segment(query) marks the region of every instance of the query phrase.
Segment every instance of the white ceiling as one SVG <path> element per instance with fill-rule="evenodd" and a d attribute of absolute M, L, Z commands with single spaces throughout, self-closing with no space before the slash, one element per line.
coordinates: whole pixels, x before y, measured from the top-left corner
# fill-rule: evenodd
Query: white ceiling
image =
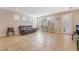
<path fill-rule="evenodd" d="M 74 8 L 64 7 L 5 7 L 2 9 L 8 9 L 8 10 L 16 12 L 21 13 L 25 15 L 28 15 L 37 17 L 46 15 L 50 14 L 59 13 L 57 12 L 67 11 L 75 9 L 79 9 L 78 8 Z"/>

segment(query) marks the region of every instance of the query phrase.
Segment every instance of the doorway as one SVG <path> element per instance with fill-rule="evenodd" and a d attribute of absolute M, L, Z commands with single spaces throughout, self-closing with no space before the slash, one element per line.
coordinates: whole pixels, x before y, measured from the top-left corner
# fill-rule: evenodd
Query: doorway
<path fill-rule="evenodd" d="M 62 29 L 61 30 L 63 33 L 72 34 L 72 14 L 70 13 L 71 14 L 66 14 L 62 16 Z"/>

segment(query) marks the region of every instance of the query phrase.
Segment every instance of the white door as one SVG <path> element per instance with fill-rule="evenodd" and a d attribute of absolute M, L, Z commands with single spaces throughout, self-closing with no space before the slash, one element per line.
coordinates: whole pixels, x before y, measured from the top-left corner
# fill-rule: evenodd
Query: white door
<path fill-rule="evenodd" d="M 72 34 L 72 14 L 70 13 L 71 14 L 66 14 L 62 16 L 62 32 L 65 33 Z"/>

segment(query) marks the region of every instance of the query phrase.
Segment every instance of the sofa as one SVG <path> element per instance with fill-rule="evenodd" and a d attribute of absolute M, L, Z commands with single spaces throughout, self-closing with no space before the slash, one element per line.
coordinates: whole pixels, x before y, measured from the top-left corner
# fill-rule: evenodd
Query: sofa
<path fill-rule="evenodd" d="M 37 31 L 37 28 L 33 28 L 32 26 L 19 26 L 19 34 L 21 35 L 25 35 L 33 33 Z"/>

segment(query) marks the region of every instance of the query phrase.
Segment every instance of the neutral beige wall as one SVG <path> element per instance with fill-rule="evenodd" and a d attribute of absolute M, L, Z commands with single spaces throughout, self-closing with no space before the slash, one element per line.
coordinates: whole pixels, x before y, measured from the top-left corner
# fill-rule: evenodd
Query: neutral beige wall
<path fill-rule="evenodd" d="M 55 16 L 60 19 L 59 20 L 56 19 L 56 28 L 55 29 L 56 31 L 55 31 L 56 33 L 64 33 L 62 32 L 63 26 L 62 22 L 63 22 L 63 20 L 66 20 L 61 18 L 62 18 L 64 15 L 70 15 L 71 16 L 71 20 L 74 20 L 72 19 L 72 13 L 71 12 L 66 12 L 66 13 L 60 13 L 53 16 Z M 71 30 L 72 30 L 73 25 L 71 26 Z M 72 21 L 71 21 L 71 24 L 72 24 Z M 57 16 L 56 15 L 57 15 Z M 72 32 L 72 31 L 71 32 Z"/>
<path fill-rule="evenodd" d="M 76 11 L 65 12 L 57 14 L 60 18 L 60 22 L 62 21 L 61 17 L 66 14 L 68 14 L 72 13 L 72 17 L 71 15 L 72 19 L 72 25 L 71 30 L 72 28 L 72 34 L 74 30 L 75 32 L 76 28 L 76 25 L 79 24 L 79 10 L 74 10 Z M 58 28 L 57 28 L 61 33 L 61 30 L 59 28 L 63 27 L 61 26 L 63 25 L 59 26 L 61 23 L 59 23 L 58 25 L 57 23 Z"/>
<path fill-rule="evenodd" d="M 73 30 L 75 31 L 77 23 L 78 25 L 79 23 L 79 11 L 75 11 L 74 13 L 73 11 Z"/>
<path fill-rule="evenodd" d="M 53 32 L 57 33 L 61 33 L 61 17 L 60 19 L 61 15 L 54 15 L 55 19 L 54 18 L 55 22 L 55 31 Z M 58 19 L 60 20 L 57 20 Z"/>
<path fill-rule="evenodd" d="M 19 20 L 15 20 L 13 16 L 16 14 L 20 15 L 22 17 L 24 15 L 20 14 L 10 11 L 2 9 L 0 9 L 0 36 L 5 36 L 6 35 L 6 31 L 7 27 L 14 27 L 15 33 L 16 34 L 20 33 L 18 31 L 18 26 L 24 25 L 28 25 L 30 24 L 26 21 L 23 21 L 21 17 Z M 36 18 L 32 17 L 29 16 L 27 19 L 28 20 L 29 19 L 33 20 L 33 25 L 32 23 L 33 27 L 36 27 L 37 22 L 36 24 Z M 26 15 L 26 17 L 27 17 L 27 16 Z"/>
<path fill-rule="evenodd" d="M 50 15 L 50 16 L 54 16 L 55 18 L 54 20 L 55 20 L 55 31 L 54 31 L 55 33 L 62 33 L 61 28 L 62 28 L 62 19 L 61 19 L 63 15 L 72 13 L 72 16 L 71 17 L 72 17 L 72 27 L 71 28 L 72 29 L 72 33 L 73 33 L 73 31 L 75 31 L 76 30 L 76 25 L 79 24 L 79 10 L 69 11 L 68 12 L 57 13 L 58 14 Z M 59 20 L 56 19 L 59 18 Z M 49 15 L 48 15 L 49 16 Z M 43 17 L 43 16 L 42 17 Z M 46 17 L 46 16 L 45 16 Z"/>

